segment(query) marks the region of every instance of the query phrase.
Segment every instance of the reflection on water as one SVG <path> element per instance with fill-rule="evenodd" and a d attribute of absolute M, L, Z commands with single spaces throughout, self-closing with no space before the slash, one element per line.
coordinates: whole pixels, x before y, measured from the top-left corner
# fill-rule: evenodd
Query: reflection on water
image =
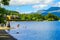
<path fill-rule="evenodd" d="M 21 40 L 60 40 L 60 22 L 56 21 L 57 22 L 53 21 L 55 22 L 11 22 L 11 27 L 13 28 L 13 27 L 17 29 L 12 29 L 9 31 L 9 34 L 16 38 L 16 39 Z M 21 27 L 17 28 L 17 24 L 20 24 L 20 26 Z M 19 34 L 16 33 L 19 32 Z M 8 31 L 7 30 L 7 32 L 8 32 Z"/>
<path fill-rule="evenodd" d="M 10 29 L 6 30 L 9 32 L 10 32 Z"/>

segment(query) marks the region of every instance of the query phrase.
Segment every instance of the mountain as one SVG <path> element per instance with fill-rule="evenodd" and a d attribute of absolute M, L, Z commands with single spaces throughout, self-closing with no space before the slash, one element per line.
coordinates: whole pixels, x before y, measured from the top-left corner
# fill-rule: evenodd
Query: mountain
<path fill-rule="evenodd" d="M 46 14 L 51 13 L 59 17 L 60 17 L 60 7 L 52 7 L 47 10 L 44 10 L 46 11 L 41 14 L 43 15 L 48 15 Z"/>
<path fill-rule="evenodd" d="M 52 7 L 47 10 L 48 11 L 60 10 L 60 7 Z"/>

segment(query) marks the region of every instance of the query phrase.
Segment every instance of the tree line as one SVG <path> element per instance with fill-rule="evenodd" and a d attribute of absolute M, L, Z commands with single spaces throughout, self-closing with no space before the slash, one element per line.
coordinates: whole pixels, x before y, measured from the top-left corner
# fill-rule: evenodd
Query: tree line
<path fill-rule="evenodd" d="M 46 15 L 45 16 L 39 13 L 40 14 L 36 13 L 35 14 L 31 13 L 33 14 L 19 14 L 18 17 L 16 21 L 46 21 L 44 20 L 51 21 L 58 21 L 60 18 L 57 16 L 51 13 L 49 13 Z"/>

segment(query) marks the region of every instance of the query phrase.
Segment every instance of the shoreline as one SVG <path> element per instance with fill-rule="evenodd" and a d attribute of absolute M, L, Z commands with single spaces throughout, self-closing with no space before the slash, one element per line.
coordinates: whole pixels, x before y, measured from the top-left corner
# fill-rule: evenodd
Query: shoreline
<path fill-rule="evenodd" d="M 9 21 L 12 22 L 54 22 L 52 21 L 44 20 L 46 21 Z M 58 21 L 60 21 L 59 19 Z"/>

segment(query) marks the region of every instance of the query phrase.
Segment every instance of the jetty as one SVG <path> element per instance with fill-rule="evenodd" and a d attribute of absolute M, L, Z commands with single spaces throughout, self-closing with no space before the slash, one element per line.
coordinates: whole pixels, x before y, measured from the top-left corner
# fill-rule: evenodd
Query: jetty
<path fill-rule="evenodd" d="M 6 29 L 10 29 L 8 28 L 6 28 L 0 27 L 0 40 L 18 40 L 16 39 L 5 31 Z"/>

